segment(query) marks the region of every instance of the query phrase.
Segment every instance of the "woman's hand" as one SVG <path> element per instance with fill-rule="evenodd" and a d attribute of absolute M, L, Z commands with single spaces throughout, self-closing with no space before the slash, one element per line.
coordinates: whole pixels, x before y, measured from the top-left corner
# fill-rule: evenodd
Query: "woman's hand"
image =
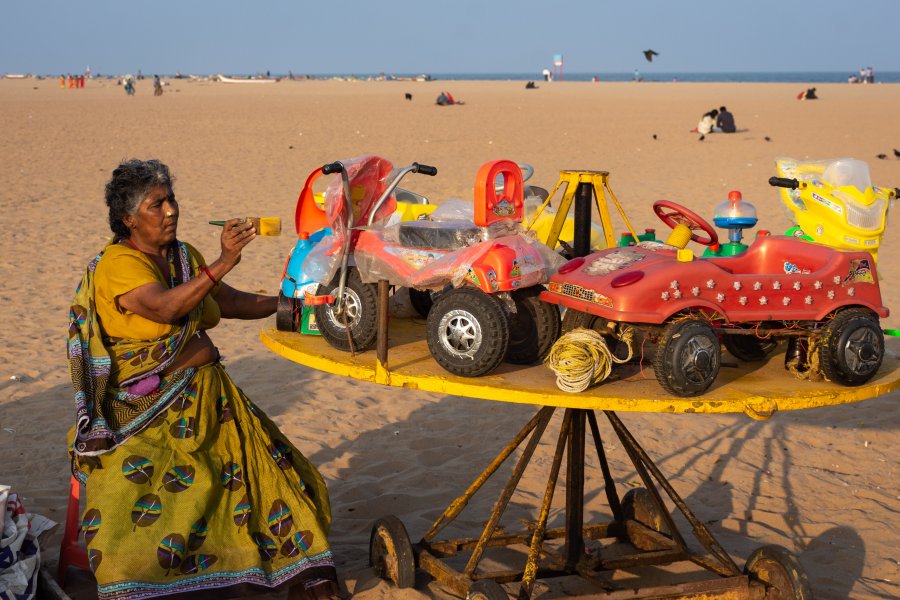
<path fill-rule="evenodd" d="M 253 223 L 247 220 L 237 218 L 226 221 L 223 227 L 220 241 L 221 245 L 221 250 L 220 259 L 227 267 L 229 271 L 240 262 L 242 249 L 257 236 Z"/>

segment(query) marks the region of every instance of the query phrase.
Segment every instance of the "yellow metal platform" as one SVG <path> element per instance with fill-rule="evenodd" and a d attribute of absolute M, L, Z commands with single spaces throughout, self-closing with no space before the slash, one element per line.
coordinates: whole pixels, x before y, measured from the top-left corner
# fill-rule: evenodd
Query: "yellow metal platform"
<path fill-rule="evenodd" d="M 891 337 L 886 338 L 887 351 L 882 367 L 876 376 L 864 386 L 847 387 L 827 382 L 800 381 L 783 368 L 783 352 L 776 352 L 764 363 L 745 363 L 723 354 L 723 366 L 715 383 L 705 395 L 693 398 L 681 398 L 667 395 L 655 380 L 652 365 L 645 359 L 643 369 L 626 370 L 624 379 L 606 381 L 579 393 L 566 393 L 557 388 L 553 371 L 542 365 L 526 367 L 504 363 L 490 375 L 474 378 L 457 377 L 443 370 L 430 355 L 425 338 L 424 320 L 392 318 L 389 327 L 389 350 L 386 370 L 378 367 L 374 350 L 352 355 L 329 346 L 321 337 L 278 331 L 272 327 L 261 331 L 262 342 L 275 353 L 290 360 L 325 372 L 386 385 L 504 402 L 592 410 L 685 413 L 745 413 L 756 419 L 767 418 L 779 410 L 794 410 L 854 402 L 876 397 L 900 388 L 900 345 Z"/>

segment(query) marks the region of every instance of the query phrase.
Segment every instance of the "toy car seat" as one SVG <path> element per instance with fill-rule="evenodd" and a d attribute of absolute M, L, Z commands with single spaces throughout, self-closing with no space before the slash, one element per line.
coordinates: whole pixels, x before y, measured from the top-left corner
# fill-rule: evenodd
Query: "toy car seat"
<path fill-rule="evenodd" d="M 477 173 L 474 188 L 474 221 L 411 221 L 401 223 L 399 227 L 399 239 L 402 246 L 413 248 L 424 248 L 448 250 L 464 247 L 483 240 L 483 228 L 503 219 L 510 219 L 519 223 L 524 217 L 524 182 L 521 169 L 516 162 L 508 160 L 494 160 L 483 165 Z"/>
<path fill-rule="evenodd" d="M 298 198 L 295 210 L 295 229 L 298 235 L 302 232 L 313 233 L 323 228 L 328 227 L 328 222 L 325 210 L 317 205 L 313 188 L 313 184 L 318 177 L 323 174 L 321 168 L 316 168 L 308 176 Z"/>

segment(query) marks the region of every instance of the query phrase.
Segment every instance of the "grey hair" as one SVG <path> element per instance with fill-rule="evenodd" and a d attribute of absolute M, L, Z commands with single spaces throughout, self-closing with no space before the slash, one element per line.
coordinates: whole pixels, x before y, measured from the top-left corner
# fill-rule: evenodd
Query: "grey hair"
<path fill-rule="evenodd" d="M 123 220 L 128 215 L 134 215 L 137 211 L 140 204 L 153 188 L 163 186 L 171 189 L 174 180 L 165 164 L 155 159 L 145 160 L 132 159 L 123 162 L 113 171 L 112 176 L 105 188 L 105 197 L 106 203 L 109 208 L 109 225 L 116 239 L 121 240 L 129 237 L 130 233 Z"/>

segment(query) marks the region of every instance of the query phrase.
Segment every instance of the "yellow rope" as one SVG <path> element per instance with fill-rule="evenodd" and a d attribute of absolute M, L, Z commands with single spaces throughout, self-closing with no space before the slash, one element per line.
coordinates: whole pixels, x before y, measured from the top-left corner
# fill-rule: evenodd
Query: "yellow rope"
<path fill-rule="evenodd" d="M 554 344 L 545 360 L 545 364 L 555 372 L 557 385 L 561 390 L 569 392 L 581 392 L 589 387 L 606 379 L 611 373 L 613 363 L 625 363 L 633 357 L 633 331 L 627 330 L 622 337 L 628 348 L 628 356 L 620 359 L 613 354 L 602 335 L 596 331 L 584 328 L 576 328 L 560 337 Z"/>

